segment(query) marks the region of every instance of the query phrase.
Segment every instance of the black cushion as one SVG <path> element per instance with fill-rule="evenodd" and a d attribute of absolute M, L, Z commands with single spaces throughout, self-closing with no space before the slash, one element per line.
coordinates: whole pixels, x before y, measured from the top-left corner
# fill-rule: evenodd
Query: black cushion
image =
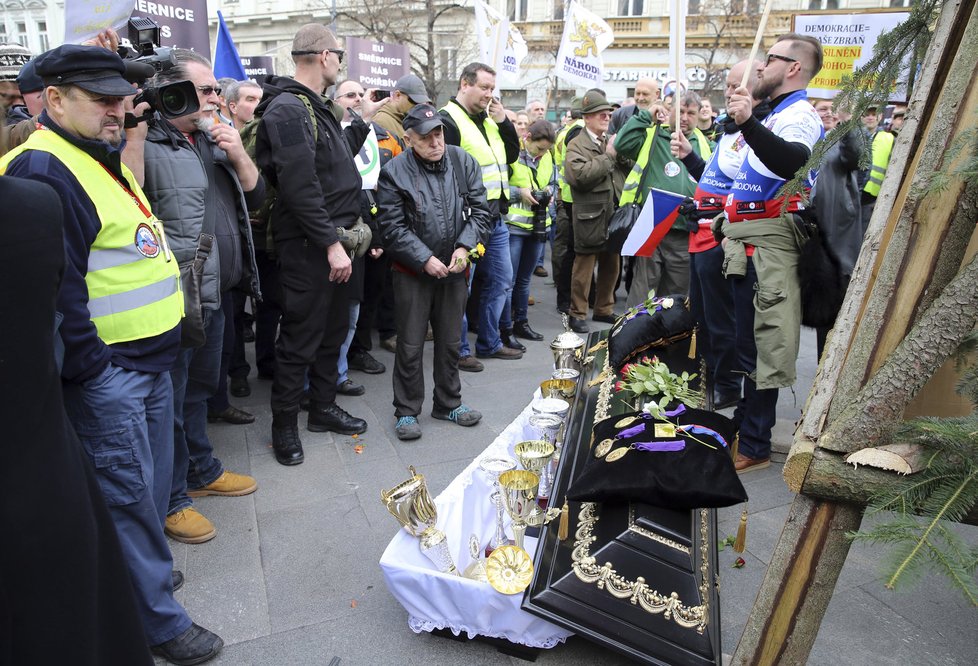
<path fill-rule="evenodd" d="M 691 336 L 695 328 L 695 320 L 689 310 L 688 298 L 684 295 L 674 295 L 665 297 L 654 297 L 652 308 L 646 308 L 644 304 L 632 308 L 611 327 L 608 342 L 609 364 L 616 369 L 620 369 L 625 363 L 635 360 L 645 354 L 653 353 L 657 349 Z M 668 299 L 672 299 L 672 306 L 667 308 L 662 305 Z"/>
<path fill-rule="evenodd" d="M 661 434 L 656 438 L 655 423 L 666 424 L 642 412 L 632 412 L 604 419 L 594 425 L 590 454 L 582 472 L 567 492 L 569 500 L 598 502 L 635 501 L 672 509 L 712 508 L 730 506 L 747 500 L 747 494 L 736 472 L 730 454 L 736 430 L 732 421 L 722 415 L 704 410 L 685 408 L 684 412 L 667 420 L 673 424 L 700 426 L 715 432 L 726 446 L 714 436 L 703 432 L 683 433 L 677 429 L 675 435 Z M 647 451 L 632 449 L 619 459 L 614 461 L 615 451 L 644 443 L 650 444 L 681 441 L 684 448 L 676 451 Z M 612 440 L 610 451 L 600 458 L 595 455 L 604 440 Z"/>

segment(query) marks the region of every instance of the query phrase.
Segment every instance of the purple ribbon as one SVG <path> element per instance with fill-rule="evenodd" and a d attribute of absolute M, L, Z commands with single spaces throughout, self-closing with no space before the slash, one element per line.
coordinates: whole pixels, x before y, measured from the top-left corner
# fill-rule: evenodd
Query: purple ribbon
<path fill-rule="evenodd" d="M 615 439 L 622 439 L 630 437 L 637 435 L 641 433 L 645 430 L 646 426 L 644 423 L 640 423 L 640 424 L 627 428 L 619 432 Z"/>
<path fill-rule="evenodd" d="M 670 441 L 645 442 L 636 444 L 633 447 L 637 450 L 655 452 L 671 452 L 680 451 L 685 448 L 685 442 L 682 440 L 674 440 Z"/>
<path fill-rule="evenodd" d="M 665 411 L 664 414 L 670 417 L 674 417 L 684 413 L 686 409 L 684 405 L 680 403 L 676 409 L 671 411 Z"/>

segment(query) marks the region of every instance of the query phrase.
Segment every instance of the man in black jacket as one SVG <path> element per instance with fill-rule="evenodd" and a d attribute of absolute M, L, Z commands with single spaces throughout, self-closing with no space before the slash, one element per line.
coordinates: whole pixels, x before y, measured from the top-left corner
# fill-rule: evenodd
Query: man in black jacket
<path fill-rule="evenodd" d="M 366 431 L 366 421 L 352 416 L 335 404 L 338 354 L 348 329 L 348 282 L 353 267 L 350 256 L 340 243 L 337 229 L 353 227 L 359 216 L 360 176 L 352 156 L 360 150 L 369 130 L 369 121 L 386 100 L 377 103 L 365 98 L 362 104 L 362 120 L 355 120 L 344 130 L 321 96 L 323 90 L 336 82 L 344 54 L 332 32 L 318 23 L 301 26 L 293 40 L 292 56 L 296 66 L 295 78 L 270 77 L 264 86 L 265 98 L 256 111 L 262 119 L 257 133 L 256 160 L 267 180 L 278 190 L 270 222 L 279 262 L 283 313 L 271 398 L 273 447 L 278 461 L 286 465 L 300 464 L 304 458 L 298 434 L 297 415 L 308 371 L 310 396 L 309 431 L 353 435 Z"/>
<path fill-rule="evenodd" d="M 402 121 L 409 149 L 384 166 L 378 188 L 379 226 L 392 261 L 398 335 L 393 376 L 396 434 L 400 440 L 418 439 L 422 432 L 417 419 L 424 397 L 422 353 L 429 320 L 434 334 L 434 388 L 432 417 L 466 426 L 476 425 L 482 416 L 462 403 L 458 364 L 460 344 L 458 330 L 467 298 L 466 272 L 470 252 L 487 239 L 493 223 L 478 162 L 461 148 L 445 145 L 443 119 L 431 105 L 416 105 Z"/>

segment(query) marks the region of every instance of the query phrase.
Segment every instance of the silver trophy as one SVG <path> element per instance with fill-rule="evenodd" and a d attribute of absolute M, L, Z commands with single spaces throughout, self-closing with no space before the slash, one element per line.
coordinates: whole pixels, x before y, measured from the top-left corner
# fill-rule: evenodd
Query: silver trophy
<path fill-rule="evenodd" d="M 481 460 L 479 466 L 486 474 L 493 488 L 491 498 L 496 508 L 496 522 L 494 535 L 489 544 L 489 549 L 493 550 L 508 543 L 503 526 L 503 505 L 499 482 L 499 478 L 502 473 L 515 469 L 518 463 L 514 460 L 509 458 L 491 458 Z"/>
<path fill-rule="evenodd" d="M 562 448 L 562 442 L 557 438 L 562 429 L 563 423 L 559 417 L 553 414 L 540 413 L 529 416 L 529 424 L 535 434 L 536 439 L 548 442 L 553 445 L 555 450 L 547 466 L 542 472 L 541 487 L 541 497 L 549 498 L 553 483 L 556 477 L 556 469 L 559 464 Z M 544 494 L 543 487 L 547 487 L 547 494 Z"/>
<path fill-rule="evenodd" d="M 409 534 L 418 538 L 421 551 L 444 574 L 459 575 L 449 550 L 445 533 L 435 527 L 437 516 L 436 507 L 428 491 L 423 475 L 417 473 L 414 467 L 410 465 L 409 470 L 412 475 L 410 479 L 387 491 L 381 489 L 381 499 L 389 511 Z"/>

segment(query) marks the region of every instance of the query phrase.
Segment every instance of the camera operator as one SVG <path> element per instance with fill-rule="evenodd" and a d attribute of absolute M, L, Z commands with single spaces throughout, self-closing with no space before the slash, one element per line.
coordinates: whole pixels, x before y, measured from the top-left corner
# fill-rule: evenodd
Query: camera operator
<path fill-rule="evenodd" d="M 546 243 L 551 222 L 549 213 L 551 200 L 556 188 L 556 173 L 552 148 L 555 140 L 555 130 L 547 120 L 538 120 L 529 125 L 522 136 L 522 147 L 518 159 L 510 165 L 510 207 L 505 219 L 509 229 L 509 244 L 514 277 L 511 298 L 506 301 L 500 320 L 500 333 L 504 345 L 522 351 L 526 349 L 515 338 L 538 341 L 544 337 L 533 330 L 528 323 L 529 286 L 542 244 Z"/>
<path fill-rule="evenodd" d="M 165 531 L 171 538 L 186 543 L 203 543 L 217 534 L 211 522 L 194 508 L 191 498 L 204 495 L 237 496 L 252 493 L 258 486 L 252 477 L 227 471 L 215 454 L 207 433 L 208 399 L 216 394 L 222 375 L 222 355 L 226 319 L 233 316 L 231 288 L 240 285 L 259 295 L 248 209 L 260 208 L 264 198 L 264 182 L 242 146 L 240 135 L 235 129 L 216 120 L 220 92 L 208 59 L 189 50 L 173 49 L 174 63 L 152 79 L 150 89 L 188 79 L 196 89 L 197 111 L 167 120 L 156 113 L 150 120 L 145 145 L 145 191 L 155 212 L 163 221 L 174 257 L 180 263 L 183 284 L 199 284 L 196 290 L 186 289 L 183 346 L 170 373 L 174 392 L 174 471 Z M 222 420 L 235 423 L 253 422 L 253 416 L 230 406 L 216 415 Z"/>

